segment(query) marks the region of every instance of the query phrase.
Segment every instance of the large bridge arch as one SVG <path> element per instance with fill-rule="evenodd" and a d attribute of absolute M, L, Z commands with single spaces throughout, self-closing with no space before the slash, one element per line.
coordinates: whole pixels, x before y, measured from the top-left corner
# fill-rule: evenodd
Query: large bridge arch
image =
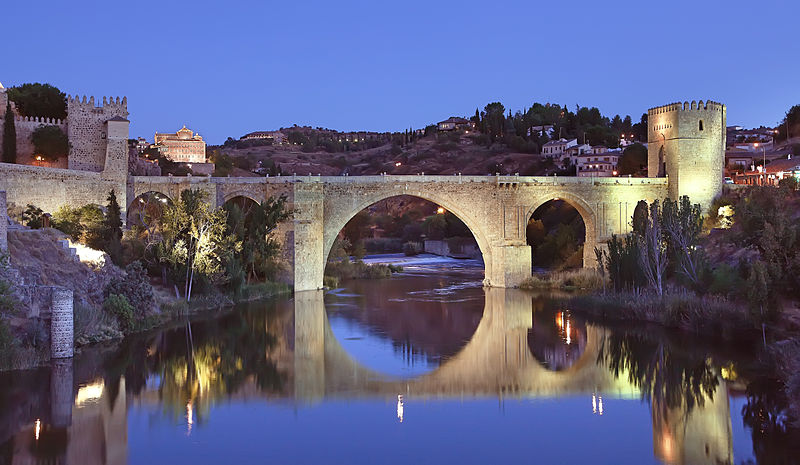
<path fill-rule="evenodd" d="M 483 256 L 485 271 L 490 268 L 492 261 L 489 234 L 485 229 L 485 225 L 472 216 L 468 214 L 464 206 L 433 192 L 425 191 L 416 191 L 412 193 L 398 192 L 394 189 L 386 189 L 361 196 L 335 214 L 325 218 L 324 230 L 323 257 L 326 263 L 336 238 L 340 232 L 357 213 L 380 201 L 399 196 L 411 196 L 432 202 L 448 210 L 464 223 L 473 235 Z"/>
<path fill-rule="evenodd" d="M 583 267 L 596 267 L 597 263 L 596 256 L 593 249 L 598 246 L 598 239 L 597 228 L 598 222 L 596 210 L 585 200 L 580 195 L 570 192 L 565 189 L 559 189 L 550 191 L 546 194 L 535 197 L 530 208 L 525 215 L 525 223 L 526 225 L 536 210 L 548 202 L 554 200 L 563 200 L 571 206 L 577 211 L 584 223 L 585 229 L 585 234 L 583 250 Z"/>

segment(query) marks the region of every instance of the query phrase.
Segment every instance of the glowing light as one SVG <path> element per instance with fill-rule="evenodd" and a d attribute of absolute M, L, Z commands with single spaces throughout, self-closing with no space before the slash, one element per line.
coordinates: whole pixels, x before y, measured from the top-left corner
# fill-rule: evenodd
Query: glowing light
<path fill-rule="evenodd" d="M 104 391 L 104 380 L 100 380 L 79 388 L 75 398 L 75 405 L 78 406 L 93 402 L 100 398 Z"/>
<path fill-rule="evenodd" d="M 404 407 L 403 396 L 398 394 L 397 399 L 398 397 L 397 406 L 397 417 L 400 423 L 404 422 L 403 421 L 404 413 Z"/>
<path fill-rule="evenodd" d="M 186 406 L 187 430 L 187 434 L 188 436 L 191 432 L 193 424 L 193 409 L 192 402 L 188 401 Z"/>
<path fill-rule="evenodd" d="M 596 396 L 594 393 L 592 396 L 592 412 L 593 414 L 597 413 L 597 409 Z"/>
<path fill-rule="evenodd" d="M 569 319 L 567 319 L 566 324 L 566 344 L 569 345 L 571 344 L 570 325 L 570 323 Z"/>
<path fill-rule="evenodd" d="M 75 249 L 77 256 L 81 262 L 94 265 L 101 266 L 105 265 L 105 252 L 91 248 L 79 243 L 69 240 L 69 247 Z"/>
<path fill-rule="evenodd" d="M 437 210 L 437 214 L 443 214 L 445 213 L 445 209 L 442 207 L 438 207 Z"/>
<path fill-rule="evenodd" d="M 602 416 L 603 414 L 603 401 L 602 396 L 599 396 L 598 403 L 598 414 Z"/>
<path fill-rule="evenodd" d="M 40 419 L 37 419 L 35 422 L 35 440 L 38 441 L 40 436 L 41 428 L 41 423 Z"/>
<path fill-rule="evenodd" d="M 617 171 L 613 171 L 612 174 L 613 176 L 617 176 L 618 172 Z"/>
<path fill-rule="evenodd" d="M 398 161 L 398 162 L 395 163 L 396 168 L 397 167 L 399 167 L 403 164 L 402 163 Z"/>

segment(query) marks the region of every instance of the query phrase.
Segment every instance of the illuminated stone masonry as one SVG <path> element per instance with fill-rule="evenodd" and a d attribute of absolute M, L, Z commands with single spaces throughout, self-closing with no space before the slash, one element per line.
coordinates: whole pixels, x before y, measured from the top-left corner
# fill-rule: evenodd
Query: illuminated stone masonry
<path fill-rule="evenodd" d="M 706 210 L 721 190 L 725 139 L 725 106 L 714 102 L 675 104 L 649 109 L 648 178 L 525 177 L 519 176 L 295 176 L 263 178 L 163 177 L 132 177 L 127 175 L 127 151 L 128 125 L 125 99 L 105 102 L 101 108 L 85 100 L 70 99 L 70 112 L 83 115 L 88 119 L 79 125 L 71 124 L 70 137 L 85 138 L 99 130 L 106 157 L 102 160 L 100 147 L 89 143 L 73 148 L 80 157 L 69 165 L 83 170 L 0 164 L 0 190 L 7 190 L 8 200 L 22 206 L 31 203 L 51 213 L 63 205 L 77 207 L 88 203 L 103 204 L 109 190 L 115 189 L 124 214 L 134 201 L 150 191 L 175 200 L 183 190 L 198 188 L 207 192 L 212 203 L 218 207 L 236 196 L 246 197 L 260 203 L 270 196 L 286 195 L 294 218 L 278 228 L 277 237 L 283 244 L 284 258 L 296 290 L 321 289 L 325 263 L 336 236 L 354 215 L 375 202 L 394 196 L 411 195 L 436 203 L 459 217 L 471 229 L 481 251 L 485 265 L 485 286 L 516 287 L 531 274 L 531 254 L 526 242 L 526 225 L 536 208 L 550 200 L 561 199 L 575 207 L 585 223 L 584 266 L 596 266 L 594 247 L 601 247 L 614 234 L 624 234 L 630 230 L 630 219 L 637 202 L 687 195 Z M 90 111 L 95 119 L 85 116 Z"/>

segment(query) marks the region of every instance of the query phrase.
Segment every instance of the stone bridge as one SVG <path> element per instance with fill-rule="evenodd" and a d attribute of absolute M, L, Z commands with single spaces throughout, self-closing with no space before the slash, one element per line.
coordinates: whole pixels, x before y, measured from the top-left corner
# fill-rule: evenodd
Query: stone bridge
<path fill-rule="evenodd" d="M 580 213 L 585 225 L 584 266 L 595 266 L 594 248 L 608 240 L 612 235 L 629 232 L 631 216 L 638 200 L 652 201 L 668 196 L 667 178 L 603 178 L 571 177 L 383 175 L 379 176 L 295 176 L 264 178 L 162 177 L 133 177 L 129 180 L 127 196 L 129 206 L 147 192 L 157 192 L 173 200 L 187 189 L 203 189 L 218 207 L 235 197 L 245 197 L 260 203 L 270 196 L 286 195 L 294 212 L 292 222 L 281 228 L 280 235 L 287 251 L 296 291 L 322 288 L 324 267 L 335 238 L 350 219 L 360 211 L 378 201 L 395 196 L 410 195 L 434 202 L 456 215 L 472 232 L 482 253 L 485 266 L 485 285 L 499 287 L 514 287 L 531 274 L 531 251 L 526 242 L 526 226 L 534 211 L 545 202 L 556 199 L 565 200 Z"/>
<path fill-rule="evenodd" d="M 485 288 L 485 306 L 482 318 L 470 341 L 457 353 L 431 372 L 412 378 L 398 378 L 373 371 L 352 358 L 339 344 L 328 323 L 322 291 L 297 292 L 294 301 L 294 397 L 300 403 L 311 403 L 332 398 L 377 398 L 396 399 L 399 394 L 407 399 L 486 398 L 554 398 L 570 396 L 599 397 L 602 415 L 602 398 L 640 398 L 641 394 L 624 369 L 615 374 L 602 360 L 601 351 L 608 331 L 598 326 L 587 325 L 584 350 L 571 365 L 560 370 L 547 369 L 531 352 L 528 340 L 534 313 L 531 294 L 515 289 Z M 651 401 L 655 455 L 669 463 L 703 464 L 732 463 L 732 433 L 727 391 L 721 379 L 712 396 L 707 395 L 691 409 L 680 407 L 668 408 L 656 400 Z"/>

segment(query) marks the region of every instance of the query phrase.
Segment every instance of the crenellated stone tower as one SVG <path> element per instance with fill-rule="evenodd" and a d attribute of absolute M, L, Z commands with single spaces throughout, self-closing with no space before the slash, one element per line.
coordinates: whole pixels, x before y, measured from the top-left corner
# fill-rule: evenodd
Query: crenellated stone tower
<path fill-rule="evenodd" d="M 127 98 L 103 98 L 102 106 L 96 106 L 94 97 L 80 99 L 78 96 L 68 96 L 67 101 L 67 134 L 71 145 L 68 160 L 70 169 L 99 172 L 104 172 L 105 176 L 127 173 L 127 155 L 128 121 Z M 123 173 L 114 173 L 120 169 Z"/>
<path fill-rule="evenodd" d="M 674 200 L 686 194 L 693 203 L 700 203 L 705 214 L 713 201 L 722 191 L 724 165 L 726 114 L 726 106 L 716 102 L 693 101 L 656 107 L 648 110 L 648 177 L 669 177 L 669 196 Z"/>

